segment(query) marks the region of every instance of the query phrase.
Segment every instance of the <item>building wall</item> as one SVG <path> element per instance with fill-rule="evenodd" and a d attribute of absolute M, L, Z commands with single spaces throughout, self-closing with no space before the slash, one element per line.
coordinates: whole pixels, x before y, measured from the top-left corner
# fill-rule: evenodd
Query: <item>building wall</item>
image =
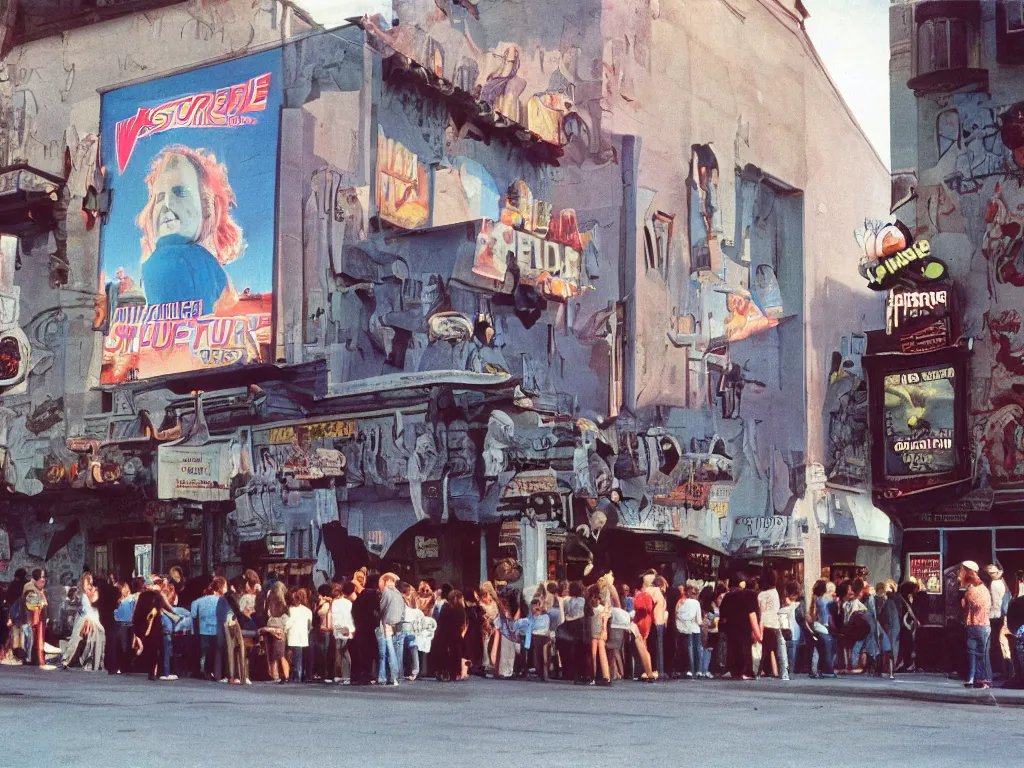
<path fill-rule="evenodd" d="M 66 146 L 71 157 L 68 210 L 77 213 L 89 182 L 95 183 L 100 91 L 287 41 L 277 208 L 277 315 L 271 360 L 283 364 L 324 361 L 331 395 L 353 382 L 393 374 L 420 376 L 442 369 L 508 371 L 533 403 L 496 426 L 483 408 L 457 431 L 506 474 L 545 462 L 559 469 L 576 495 L 621 492 L 620 524 L 642 530 L 667 530 L 742 549 L 729 529 L 738 517 L 779 517 L 788 534 L 771 537 L 777 547 L 796 545 L 793 512 L 804 497 L 803 468 L 825 460 L 826 374 L 844 335 L 879 316 L 878 299 L 859 284 L 852 231 L 865 215 L 879 215 L 888 203 L 886 172 L 812 54 L 795 4 L 740 0 L 694 4 L 584 0 L 568 4 L 480 2 L 474 9 L 424 0 L 397 0 L 398 27 L 381 16 L 331 34 L 292 40 L 305 26 L 277 3 L 190 2 L 19 46 L 6 60 L 9 76 L 0 104 L 10 127 L 5 162 L 23 161 L 62 174 Z M 10 439 L 14 486 L 25 494 L 43 489 L 32 469 L 68 459 L 65 438 L 83 434 L 87 414 L 97 414 L 101 337 L 91 331 L 100 231 L 72 213 L 63 232 L 71 268 L 65 287 L 51 290 L 45 241 L 32 246 L 19 277 L 26 319 L 51 306 L 61 307 L 67 329 L 40 342 L 39 360 L 54 352 L 54 366 L 31 376 L 25 402 L 8 399 L 12 434 L 22 430 L 28 410 L 63 395 L 65 419 L 39 436 Z M 511 183 L 524 181 L 534 199 L 550 203 L 563 239 L 578 245 L 581 272 L 561 297 L 480 276 L 481 215 L 461 215 L 452 199 L 434 196 L 441 183 L 480 166 L 493 178 L 499 210 Z M 402 432 L 402 418 L 394 414 L 370 430 L 386 436 L 375 460 L 388 476 L 365 491 L 377 501 L 412 497 L 421 436 L 447 458 L 455 451 L 433 421 Z M 381 196 L 387 140 L 399 142 L 417 157 L 431 188 L 418 211 Z M 440 296 L 476 330 L 481 314 L 495 332 L 493 339 L 432 339 L 425 314 Z M 161 390 L 140 394 L 135 406 L 160 414 L 170 394 Z M 494 506 L 498 490 L 484 481 L 477 502 Z M 718 482 L 724 498 L 713 513 L 706 494 Z M 498 433 L 516 430 L 518 454 Z M 461 467 L 467 485 L 480 481 L 472 467 Z M 468 93 L 484 114 L 466 116 Z M 435 466 L 415 482 L 440 482 Z M 621 416 L 613 435 L 603 432 L 610 416 Z M 413 80 L 392 77 L 397 62 Z M 453 107 L 452 82 L 464 99 Z"/>
<path fill-rule="evenodd" d="M 1020 260 L 1020 224 L 1022 164 L 1019 155 L 1002 140 L 1018 119 L 1009 112 L 1020 99 L 1020 67 L 999 63 L 1008 52 L 1006 39 L 1000 36 L 996 2 L 980 2 L 976 19 L 970 22 L 972 30 L 970 56 L 985 74 L 984 81 L 915 94 L 907 81 L 919 73 L 913 60 L 919 4 L 906 2 L 892 7 L 892 48 L 904 52 L 891 74 L 892 109 L 915 131 L 893 147 L 893 168 L 908 168 L 916 185 L 916 198 L 896 212 L 901 219 L 917 227 L 914 234 L 931 242 L 934 255 L 945 264 L 955 284 L 964 337 L 971 340 L 969 418 L 971 433 L 970 459 L 977 489 L 995 489 L 997 501 L 1019 500 L 1024 484 L 1024 417 L 1019 390 L 1024 381 L 1024 365 L 1021 361 L 1021 308 L 1024 304 L 1024 272 Z"/>

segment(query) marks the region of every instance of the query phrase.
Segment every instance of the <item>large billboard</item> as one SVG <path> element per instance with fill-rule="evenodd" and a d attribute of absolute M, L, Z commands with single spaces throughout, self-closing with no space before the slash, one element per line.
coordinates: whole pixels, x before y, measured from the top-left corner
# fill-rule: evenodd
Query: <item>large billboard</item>
<path fill-rule="evenodd" d="M 275 207 L 282 68 L 279 49 L 121 89 L 103 95 L 101 128 L 103 162 L 113 194 L 110 216 L 102 234 L 99 325 L 106 331 L 100 383 L 115 384 L 167 374 L 268 359 L 271 339 Z"/>

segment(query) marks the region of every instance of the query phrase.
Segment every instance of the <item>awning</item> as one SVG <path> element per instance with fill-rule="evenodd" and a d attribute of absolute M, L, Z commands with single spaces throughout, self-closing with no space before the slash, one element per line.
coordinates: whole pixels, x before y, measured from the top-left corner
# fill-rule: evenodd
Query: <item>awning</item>
<path fill-rule="evenodd" d="M 892 525 L 889 517 L 872 503 L 870 496 L 840 491 L 830 490 L 827 496 L 827 515 L 820 522 L 822 534 L 829 535 L 852 536 L 864 541 L 886 544 L 892 544 Z"/>

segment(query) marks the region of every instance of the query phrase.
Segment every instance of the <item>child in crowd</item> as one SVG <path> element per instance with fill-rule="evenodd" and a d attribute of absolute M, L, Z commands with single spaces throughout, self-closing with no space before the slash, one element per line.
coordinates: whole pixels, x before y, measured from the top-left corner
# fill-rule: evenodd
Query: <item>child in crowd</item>
<path fill-rule="evenodd" d="M 718 643 L 719 631 L 719 605 L 723 595 L 717 594 L 711 586 L 705 588 L 701 594 L 702 617 L 700 633 L 701 637 L 700 660 L 696 678 L 712 679 L 712 675 L 710 670 L 713 655 Z"/>
<path fill-rule="evenodd" d="M 547 612 L 545 601 L 535 598 L 531 604 L 531 613 L 532 611 L 530 638 L 532 658 L 535 670 L 541 682 L 545 682 L 547 678 L 548 654 L 548 644 L 550 640 L 550 618 Z"/>
<path fill-rule="evenodd" d="M 290 596 L 290 606 L 285 624 L 288 657 L 291 667 L 291 681 L 303 682 L 307 679 L 304 673 L 303 658 L 309 645 L 309 638 L 312 625 L 312 612 L 306 604 L 307 600 L 307 593 L 305 589 L 300 588 L 293 591 Z"/>

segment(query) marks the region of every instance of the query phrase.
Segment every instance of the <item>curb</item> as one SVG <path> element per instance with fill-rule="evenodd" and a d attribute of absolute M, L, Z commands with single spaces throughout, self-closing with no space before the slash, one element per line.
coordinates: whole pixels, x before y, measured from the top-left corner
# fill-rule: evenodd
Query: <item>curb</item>
<path fill-rule="evenodd" d="M 834 698 L 895 699 L 933 703 L 1003 707 L 1024 707 L 1024 697 L 999 693 L 999 689 L 989 689 L 975 693 L 959 693 L 940 691 L 931 691 L 909 688 L 887 687 L 831 687 L 808 685 L 773 688 L 773 691 L 796 694 L 804 694 Z"/>

